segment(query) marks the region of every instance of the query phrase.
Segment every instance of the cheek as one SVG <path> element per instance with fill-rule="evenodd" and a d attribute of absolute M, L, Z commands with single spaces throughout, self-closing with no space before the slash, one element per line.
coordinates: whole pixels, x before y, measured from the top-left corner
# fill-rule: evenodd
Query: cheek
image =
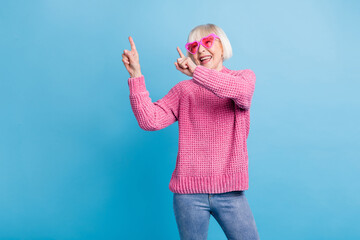
<path fill-rule="evenodd" d="M 212 55 L 215 56 L 215 57 L 217 60 L 220 56 L 221 58 L 221 49 L 219 49 L 218 47 L 216 48 L 212 51 Z"/>
<path fill-rule="evenodd" d="M 222 55 L 221 51 L 217 51 L 214 55 L 216 59 L 217 60 L 221 59 L 221 53 Z"/>
<path fill-rule="evenodd" d="M 217 45 L 216 52 L 216 54 L 220 59 L 222 54 L 222 49 L 220 45 Z"/>

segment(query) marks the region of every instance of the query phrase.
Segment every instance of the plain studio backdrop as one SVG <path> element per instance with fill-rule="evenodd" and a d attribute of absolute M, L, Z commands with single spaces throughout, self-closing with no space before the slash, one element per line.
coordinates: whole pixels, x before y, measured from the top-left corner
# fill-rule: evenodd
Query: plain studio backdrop
<path fill-rule="evenodd" d="M 314 239 L 359 239 L 358 217 L 360 213 L 360 154 L 359 139 L 360 107 L 359 41 L 360 5 L 358 1 L 126 1 L 10 1 L 1 1 L 0 18 L 0 239 L 179 239 L 172 203 L 172 192 L 167 188 L 175 165 L 178 147 L 178 122 L 160 131 L 148 132 L 140 129 L 132 111 L 129 98 L 128 74 L 121 60 L 123 49 L 131 50 L 128 37 L 132 36 L 140 56 L 141 69 L 153 103 L 162 97 L 177 83 L 191 78 L 176 70 L 174 63 L 178 57 L 177 46 L 185 53 L 184 47 L 190 30 L 200 24 L 213 23 L 224 29 L 233 47 L 233 57 L 223 64 L 231 70 L 251 69 L 256 73 L 257 80 L 251 108 L 251 123 L 248 141 L 249 163 L 249 188 L 246 195 L 254 215 L 261 239 L 289 239 L 293 240 Z M 208 239 L 227 239 L 218 223 L 211 216 Z"/>

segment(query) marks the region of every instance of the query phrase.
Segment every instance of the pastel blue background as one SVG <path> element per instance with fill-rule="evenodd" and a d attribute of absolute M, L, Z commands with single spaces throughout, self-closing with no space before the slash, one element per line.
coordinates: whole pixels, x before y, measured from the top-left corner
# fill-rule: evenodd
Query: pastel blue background
<path fill-rule="evenodd" d="M 132 36 L 140 55 L 141 68 L 153 102 L 161 98 L 178 82 L 190 78 L 175 69 L 174 63 L 178 57 L 177 45 L 183 50 L 190 30 L 200 24 L 213 23 L 223 28 L 232 43 L 234 56 L 223 64 L 230 69 L 251 69 L 256 73 L 257 81 L 251 109 L 251 128 L 248 140 L 250 185 L 246 195 L 254 215 L 261 239 L 359 239 L 358 217 L 360 213 L 359 172 L 360 168 L 359 127 L 360 118 L 359 77 L 359 15 L 360 5 L 357 1 L 110 1 L 0 1 L 0 239 L 179 239 L 172 207 L 172 194 L 168 186 L 175 164 L 178 147 L 178 123 L 159 131 L 149 132 L 140 129 L 131 109 L 127 79 L 129 75 L 121 60 L 122 50 L 131 48 L 127 37 Z M 211 217 L 208 239 L 227 239 L 218 223 Z"/>

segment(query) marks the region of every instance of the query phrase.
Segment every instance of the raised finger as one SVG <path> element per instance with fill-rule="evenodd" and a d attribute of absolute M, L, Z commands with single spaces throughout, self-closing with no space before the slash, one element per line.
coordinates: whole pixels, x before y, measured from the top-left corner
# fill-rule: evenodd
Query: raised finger
<path fill-rule="evenodd" d="M 183 53 L 181 51 L 179 47 L 177 47 L 177 51 L 179 52 L 180 57 L 183 57 L 181 58 L 185 57 Z"/>
<path fill-rule="evenodd" d="M 135 50 L 136 51 L 135 43 L 134 42 L 131 36 L 129 36 L 130 46 L 131 44 L 131 50 Z"/>

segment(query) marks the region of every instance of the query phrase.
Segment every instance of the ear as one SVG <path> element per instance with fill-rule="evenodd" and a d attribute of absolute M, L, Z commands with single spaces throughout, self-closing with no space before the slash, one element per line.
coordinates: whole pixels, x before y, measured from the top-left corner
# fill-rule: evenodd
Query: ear
<path fill-rule="evenodd" d="M 221 41 L 219 41 L 220 46 L 221 50 L 221 56 L 223 59 L 224 49 L 223 51 L 223 46 Z"/>
<path fill-rule="evenodd" d="M 224 52 L 222 44 L 221 45 L 222 54 L 221 54 L 223 61 L 224 59 L 224 55 L 223 57 L 224 53 Z"/>

